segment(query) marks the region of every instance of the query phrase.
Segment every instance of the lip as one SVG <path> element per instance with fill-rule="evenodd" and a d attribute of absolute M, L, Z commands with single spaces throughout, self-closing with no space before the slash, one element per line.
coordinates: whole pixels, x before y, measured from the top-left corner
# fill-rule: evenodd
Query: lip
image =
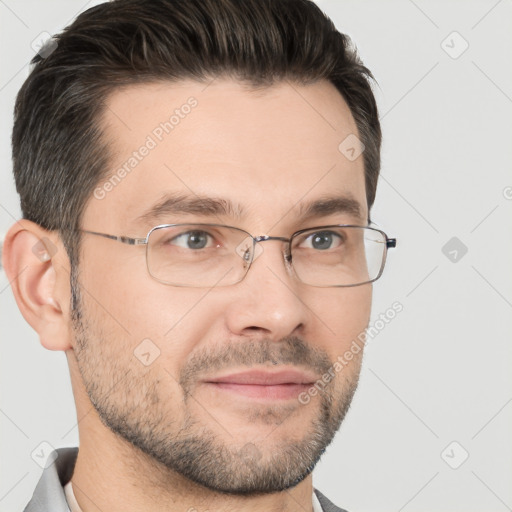
<path fill-rule="evenodd" d="M 238 394 L 250 398 L 272 400 L 279 400 L 297 398 L 300 393 L 312 385 L 317 379 L 315 375 L 310 372 L 294 369 L 267 370 L 253 369 L 252 370 L 237 372 L 205 379 L 203 382 L 208 385 L 213 386 L 216 390 Z"/>
<path fill-rule="evenodd" d="M 210 378 L 205 381 L 209 383 L 227 383 L 244 385 L 258 385 L 267 386 L 287 384 L 304 384 L 309 385 L 313 383 L 317 380 L 316 376 L 308 372 L 295 369 L 284 369 L 272 371 L 257 369 L 251 369 L 251 370 L 232 373 L 227 375 Z"/>

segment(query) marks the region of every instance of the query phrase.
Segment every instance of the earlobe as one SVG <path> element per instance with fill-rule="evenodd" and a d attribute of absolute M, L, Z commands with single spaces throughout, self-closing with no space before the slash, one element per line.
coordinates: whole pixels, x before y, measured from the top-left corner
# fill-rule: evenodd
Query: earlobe
<path fill-rule="evenodd" d="M 65 283 L 69 283 L 69 279 L 60 279 L 62 272 L 67 272 L 68 265 L 62 264 L 64 250 L 55 233 L 47 231 L 31 221 L 21 220 L 12 226 L 5 239 L 3 251 L 3 264 L 15 298 L 22 315 L 38 334 L 42 345 L 49 350 L 67 350 L 71 347 L 68 324 L 69 289 L 65 288 Z"/>

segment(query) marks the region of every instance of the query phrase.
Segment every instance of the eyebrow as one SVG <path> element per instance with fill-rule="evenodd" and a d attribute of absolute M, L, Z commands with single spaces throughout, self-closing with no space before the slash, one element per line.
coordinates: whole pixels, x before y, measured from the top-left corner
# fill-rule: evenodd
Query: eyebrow
<path fill-rule="evenodd" d="M 192 196 L 180 194 L 168 194 L 134 220 L 138 223 L 149 224 L 169 216 L 182 214 L 197 215 L 205 217 L 230 217 L 238 220 L 246 216 L 246 211 L 243 206 L 227 199 L 214 197 L 196 195 Z M 335 214 L 347 214 L 355 218 L 359 221 L 365 221 L 360 203 L 351 196 L 329 196 L 310 202 L 300 204 L 298 214 L 300 222 L 317 217 L 324 217 Z"/>
<path fill-rule="evenodd" d="M 238 219 L 244 216 L 244 209 L 239 205 L 235 205 L 230 201 L 225 199 L 198 195 L 191 196 L 179 194 L 168 194 L 161 200 L 155 204 L 134 220 L 140 223 L 149 223 L 161 219 L 166 216 L 180 214 L 192 214 L 209 217 L 220 216 L 228 216 Z"/>
<path fill-rule="evenodd" d="M 341 196 L 329 197 L 308 203 L 302 203 L 299 208 L 299 215 L 301 220 L 306 220 L 315 217 L 323 217 L 341 213 L 350 215 L 360 221 L 364 221 L 362 207 L 358 201 L 351 197 Z"/>

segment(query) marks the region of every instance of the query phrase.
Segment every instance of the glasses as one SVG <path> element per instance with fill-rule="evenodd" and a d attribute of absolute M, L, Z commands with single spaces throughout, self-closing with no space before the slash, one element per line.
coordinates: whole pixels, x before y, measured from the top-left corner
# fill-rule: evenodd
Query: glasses
<path fill-rule="evenodd" d="M 173 286 L 207 288 L 215 286 L 228 286 L 238 283 L 244 279 L 251 265 L 262 252 L 261 242 L 273 240 L 286 244 L 283 252 L 285 264 L 301 283 L 317 287 L 351 287 L 373 282 L 381 276 L 384 268 L 388 248 L 396 248 L 396 239 L 388 238 L 384 232 L 375 228 L 350 225 L 332 225 L 309 228 L 295 232 L 290 238 L 265 236 L 254 237 L 242 229 L 223 225 L 222 224 L 164 224 L 152 228 L 145 238 L 133 238 L 83 230 L 82 232 L 118 241 L 125 244 L 146 246 L 146 261 L 149 274 L 159 282 Z"/>

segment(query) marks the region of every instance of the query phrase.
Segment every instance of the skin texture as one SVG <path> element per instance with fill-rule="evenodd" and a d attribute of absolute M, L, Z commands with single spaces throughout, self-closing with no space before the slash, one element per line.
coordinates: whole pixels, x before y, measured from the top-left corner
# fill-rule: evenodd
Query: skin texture
<path fill-rule="evenodd" d="M 284 262 L 282 242 L 266 241 L 244 280 L 236 285 L 206 289 L 167 286 L 149 277 L 143 248 L 85 234 L 74 289 L 76 309 L 72 312 L 69 262 L 58 235 L 25 220 L 12 226 L 6 240 L 4 262 L 20 309 L 47 349 L 66 351 L 77 409 L 80 450 L 72 481 L 77 500 L 83 511 L 188 510 L 311 510 L 312 477 L 309 473 L 342 420 L 358 383 L 362 350 L 325 389 L 304 406 L 295 398 L 250 397 L 208 382 L 215 377 L 253 368 L 269 371 L 300 369 L 314 383 L 368 325 L 371 305 L 371 284 L 348 288 L 319 288 L 301 284 Z M 155 224 L 195 221 L 233 225 L 254 234 L 289 237 L 295 230 L 327 224 L 364 224 L 368 217 L 362 156 L 351 162 L 337 149 L 340 143 L 357 129 L 347 105 L 331 83 L 323 82 L 305 86 L 283 82 L 256 92 L 232 80 L 218 78 L 210 84 L 191 82 L 145 84 L 118 90 L 110 96 L 102 123 L 112 152 L 112 173 L 119 169 L 169 115 L 192 97 L 198 102 L 119 183 L 100 198 L 92 196 L 85 209 L 82 228 L 117 235 L 144 237 Z M 135 220 L 168 192 L 222 198 L 241 205 L 245 213 L 238 215 L 173 214 L 157 219 Z M 299 204 L 333 196 L 350 197 L 360 203 L 361 218 L 342 212 L 300 221 Z M 32 247 L 45 237 L 49 259 L 35 257 Z M 147 366 L 135 356 L 143 340 L 153 359 Z M 195 468 L 182 462 L 194 458 Z"/>

